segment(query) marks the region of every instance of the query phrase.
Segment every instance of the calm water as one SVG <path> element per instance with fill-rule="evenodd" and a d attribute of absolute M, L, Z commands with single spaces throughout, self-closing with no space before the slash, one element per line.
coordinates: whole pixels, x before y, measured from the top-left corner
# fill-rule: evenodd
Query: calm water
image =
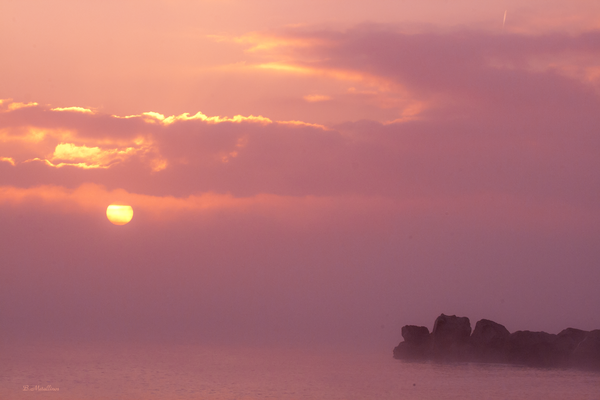
<path fill-rule="evenodd" d="M 178 399 L 403 399 L 411 400 L 442 399 L 600 399 L 600 373 L 565 370 L 547 370 L 500 365 L 413 363 L 402 362 L 391 358 L 391 352 L 346 352 L 330 350 L 307 350 L 279 348 L 226 347 L 191 345 L 119 345 L 98 344 L 40 345 L 16 345 L 0 347 L 0 399 L 159 399 L 163 400 Z M 34 388 L 58 387 L 59 391 L 23 391 L 24 384 Z"/>

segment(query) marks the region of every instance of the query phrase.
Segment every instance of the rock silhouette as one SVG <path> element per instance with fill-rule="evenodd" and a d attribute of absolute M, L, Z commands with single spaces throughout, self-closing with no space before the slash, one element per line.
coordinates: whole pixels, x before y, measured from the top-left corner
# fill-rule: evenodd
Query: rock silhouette
<path fill-rule="evenodd" d="M 504 355 L 504 349 L 511 333 L 502 325 L 490 320 L 482 319 L 476 323 L 476 325 L 470 339 L 473 350 L 474 357 L 477 361 L 484 362 L 502 362 Z"/>
<path fill-rule="evenodd" d="M 404 341 L 399 344 L 399 346 L 394 349 L 394 357 L 408 359 L 416 359 L 428 357 L 430 352 L 430 347 L 431 340 L 429 331 L 427 327 L 422 327 L 411 325 L 403 326 L 401 333 Z"/>
<path fill-rule="evenodd" d="M 439 359 L 458 359 L 462 358 L 466 351 L 466 346 L 468 346 L 471 333 L 471 328 L 469 319 L 465 317 L 447 316 L 443 314 L 436 319 L 432 333 L 432 349 L 434 358 Z"/>
<path fill-rule="evenodd" d="M 600 330 L 586 331 L 573 328 L 566 328 L 557 335 L 544 332 L 518 331 L 511 333 L 502 325 L 491 320 L 483 319 L 477 322 L 473 331 L 468 318 L 441 314 L 435 321 L 433 330 L 430 334 L 427 327 L 407 325 L 402 328 L 403 341 L 392 351 L 395 359 L 414 360 L 460 361 L 508 363 L 540 367 L 573 367 L 600 370 Z"/>

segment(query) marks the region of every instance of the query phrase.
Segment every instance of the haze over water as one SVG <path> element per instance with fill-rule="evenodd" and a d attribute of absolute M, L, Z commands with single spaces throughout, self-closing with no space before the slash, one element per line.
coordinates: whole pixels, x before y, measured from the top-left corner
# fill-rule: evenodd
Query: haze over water
<path fill-rule="evenodd" d="M 249 388 L 229 386 L 235 374 L 248 383 L 254 379 L 227 362 L 220 367 L 211 396 L 260 398 L 257 387 L 287 396 L 282 380 L 316 398 L 350 398 L 350 393 L 409 393 L 386 380 L 421 372 L 458 392 L 434 365 L 407 365 L 390 359 L 404 324 L 429 326 L 440 313 L 495 320 L 509 329 L 556 332 L 565 328 L 600 329 L 600 267 L 599 157 L 600 3 L 593 1 L 403 1 L 160 0 L 84 2 L 0 1 L 0 328 L 1 358 L 0 398 L 21 397 L 21 385 L 62 384 L 61 395 L 95 398 L 86 388 L 95 381 L 102 396 L 119 396 L 97 368 L 110 369 L 123 397 L 152 395 L 141 382 L 155 382 L 160 393 L 169 393 L 198 376 L 239 350 L 242 364 L 261 359 L 258 372 L 297 358 L 298 365 Z M 338 384 L 317 383 L 327 350 L 339 352 L 330 361 L 341 368 L 344 352 L 367 354 L 376 374 L 354 379 L 360 368 L 352 362 Z M 532 370 L 468 365 L 447 370 L 478 383 L 487 368 L 514 379 L 534 379 Z M 543 372 L 537 394 L 574 375 L 583 393 L 596 383 L 594 376 L 567 371 Z M 114 373 L 147 364 L 158 366 L 143 379 L 129 375 L 140 391 L 127 392 L 128 382 Z M 105 360 L 89 366 L 95 346 L 145 361 Z M 128 214 L 115 225 L 106 218 L 108 205 L 129 205 Z M 174 373 L 183 351 L 197 361 Z M 317 358 L 288 357 L 290 348 Z M 169 366 L 162 365 L 152 354 L 163 354 Z M 204 367 L 197 354 L 211 354 Z"/>
<path fill-rule="evenodd" d="M 0 370 L 5 378 L 0 383 L 0 389 L 7 399 L 28 399 L 32 396 L 53 396 L 66 400 L 87 398 L 92 399 L 309 399 L 335 400 L 364 399 L 404 399 L 411 400 L 456 399 L 596 399 L 600 388 L 600 374 L 586 371 L 530 368 L 498 364 L 402 362 L 381 353 L 347 349 L 269 347 L 147 344 L 77 344 L 45 346 L 38 342 L 37 346 L 25 345 L 2 352 L 12 368 Z M 54 392 L 32 393 L 40 388 L 59 390 Z M 28 391 L 23 391 L 23 384 L 28 384 Z"/>

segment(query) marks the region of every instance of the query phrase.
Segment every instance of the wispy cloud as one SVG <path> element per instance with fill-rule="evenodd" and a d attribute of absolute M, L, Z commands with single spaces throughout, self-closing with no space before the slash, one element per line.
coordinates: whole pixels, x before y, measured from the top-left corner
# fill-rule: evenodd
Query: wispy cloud
<path fill-rule="evenodd" d="M 54 108 L 50 110 L 55 111 L 67 111 L 76 112 L 93 114 L 94 113 L 91 109 L 80 107 L 66 107 L 62 108 Z"/>
<path fill-rule="evenodd" d="M 314 94 L 312 95 L 305 95 L 303 98 L 308 102 L 319 102 L 331 100 L 331 97 L 326 95 L 322 95 Z"/>

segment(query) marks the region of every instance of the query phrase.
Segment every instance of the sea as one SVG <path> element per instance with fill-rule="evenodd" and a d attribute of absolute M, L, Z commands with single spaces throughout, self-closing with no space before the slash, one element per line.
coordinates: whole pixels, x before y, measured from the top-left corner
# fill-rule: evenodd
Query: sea
<path fill-rule="evenodd" d="M 198 344 L 116 343 L 101 342 L 87 343 L 4 343 L 0 348 L 0 399 L 121 400 L 229 399 L 250 400 L 279 399 L 299 400 L 402 399 L 411 400 L 470 399 L 485 400 L 558 399 L 600 400 L 600 373 L 596 372 L 565 369 L 543 369 L 499 364 L 411 362 L 392 359 L 391 351 L 301 346 L 270 346 Z"/>

